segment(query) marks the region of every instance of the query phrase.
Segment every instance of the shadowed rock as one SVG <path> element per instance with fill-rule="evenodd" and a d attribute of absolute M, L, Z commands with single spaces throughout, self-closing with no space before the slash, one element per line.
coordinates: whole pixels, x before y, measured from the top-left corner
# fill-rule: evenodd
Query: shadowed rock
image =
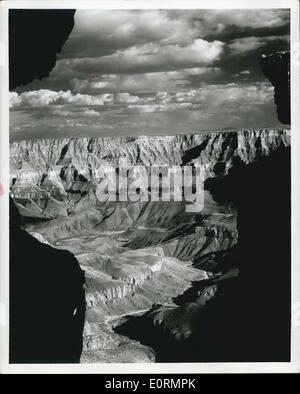
<path fill-rule="evenodd" d="M 75 258 L 70 252 L 59 250 L 40 242 L 20 228 L 21 223 L 20 218 L 14 203 L 10 199 L 10 347 L 10 363 L 70 363 L 79 361 L 82 348 L 82 336 L 85 308 L 85 299 L 83 287 L 84 281 L 84 274 Z"/>
<path fill-rule="evenodd" d="M 9 64 L 10 71 L 9 76 L 9 83 L 10 89 L 14 89 L 20 85 L 24 85 L 31 82 L 36 78 L 41 79 L 48 76 L 55 65 L 57 53 L 59 53 L 72 30 L 74 26 L 74 18 L 75 10 L 57 10 L 53 9 L 41 10 L 34 10 L 17 9 L 9 11 Z"/>
<path fill-rule="evenodd" d="M 287 52 L 278 52 L 268 55 L 263 55 L 260 60 L 261 67 L 264 74 L 274 86 L 274 97 L 275 103 L 277 107 L 277 112 L 279 121 L 284 124 L 290 124 L 291 120 L 290 99 L 290 52 L 286 51 Z"/>
<path fill-rule="evenodd" d="M 268 157 L 256 157 L 250 165 L 243 162 L 241 157 L 235 158 L 227 175 L 220 173 L 214 178 L 208 179 L 205 185 L 217 202 L 234 201 L 238 211 L 238 245 L 226 256 L 225 267 L 230 268 L 230 259 L 239 267 L 240 276 L 232 275 L 235 271 L 231 269 L 211 285 L 211 281 L 202 281 L 176 299 L 172 307 L 158 306 L 143 316 L 130 318 L 114 330 L 118 333 L 132 337 L 153 348 L 156 353 L 156 361 L 165 362 L 199 361 L 220 362 L 290 362 L 291 282 L 291 238 L 290 234 L 291 212 L 290 202 L 291 196 L 291 172 L 290 151 L 288 147 L 281 146 Z M 275 87 L 275 99 L 279 120 L 283 123 L 290 124 L 289 53 L 277 53 L 261 59 L 262 70 Z M 185 163 L 198 158 L 206 148 L 206 144 L 202 144 L 186 153 L 183 158 Z M 224 262 L 212 269 L 224 269 Z"/>
<path fill-rule="evenodd" d="M 76 259 L 70 252 L 58 250 L 38 241 L 21 228 L 21 220 L 14 203 L 10 199 L 10 363 L 70 363 L 79 362 L 82 346 L 82 336 L 85 312 L 84 275 Z M 56 55 L 61 49 L 69 35 L 74 25 L 74 10 L 10 10 L 9 17 L 9 23 L 10 89 L 29 82 L 36 78 L 42 78 L 48 75 L 55 65 Z"/>

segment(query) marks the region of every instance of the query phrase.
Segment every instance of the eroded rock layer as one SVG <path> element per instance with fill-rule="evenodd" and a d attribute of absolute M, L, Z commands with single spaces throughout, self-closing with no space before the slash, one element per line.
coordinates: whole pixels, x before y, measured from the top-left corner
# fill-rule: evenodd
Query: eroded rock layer
<path fill-rule="evenodd" d="M 238 169 L 260 161 L 281 149 L 288 149 L 290 142 L 289 130 L 249 130 L 163 137 L 122 137 L 24 141 L 11 144 L 11 193 L 23 218 L 23 225 L 36 239 L 55 248 L 72 251 L 85 272 L 86 284 L 86 320 L 84 332 L 84 348 L 81 358 L 81 362 L 141 362 L 198 360 L 194 339 L 200 329 L 204 330 L 203 321 L 209 321 L 206 305 L 213 305 L 230 281 L 239 275 L 237 252 L 238 232 L 236 199 L 230 197 L 230 190 L 237 190 L 237 186 L 219 190 L 223 180 Z M 118 169 L 120 157 L 134 165 L 145 166 L 148 172 L 151 165 L 157 164 L 166 166 L 197 165 L 204 169 L 207 187 L 204 194 L 204 208 L 195 212 L 187 212 L 185 201 L 109 201 L 99 201 L 96 190 L 106 178 L 98 174 L 105 165 Z M 170 348 L 177 347 L 175 359 L 170 359 Z M 216 179 L 216 186 L 210 181 Z"/>

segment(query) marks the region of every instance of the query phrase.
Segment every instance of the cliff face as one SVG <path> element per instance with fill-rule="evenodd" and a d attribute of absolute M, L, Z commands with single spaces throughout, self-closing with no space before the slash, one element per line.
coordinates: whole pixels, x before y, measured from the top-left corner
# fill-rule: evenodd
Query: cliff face
<path fill-rule="evenodd" d="M 208 253 L 196 262 L 196 266 L 218 274 L 209 279 L 196 283 L 184 293 L 175 299 L 173 305 L 157 306 L 143 316 L 131 318 L 114 330 L 119 333 L 141 341 L 156 350 L 156 360 L 162 362 L 181 361 L 244 361 L 249 362 L 256 361 L 290 361 L 291 257 L 290 218 L 290 180 L 291 172 L 290 151 L 283 143 L 278 149 L 267 156 L 261 156 L 248 165 L 241 161 L 230 168 L 227 175 L 223 176 L 224 165 L 218 166 L 220 171 L 213 177 L 206 180 L 206 187 L 212 194 L 214 200 L 219 202 L 233 200 L 237 209 L 237 220 L 238 240 L 237 245 L 223 252 Z M 281 123 L 290 124 L 290 95 L 289 52 L 262 56 L 261 65 L 264 73 L 274 86 L 278 117 Z M 186 161 L 197 159 L 206 145 L 192 149 L 192 153 Z M 202 237 L 206 232 L 203 223 L 195 229 Z"/>
<path fill-rule="evenodd" d="M 56 9 L 48 10 L 37 9 L 33 10 L 19 9 L 15 9 L 9 11 L 9 65 L 10 69 L 9 78 L 9 83 L 10 89 L 15 89 L 18 85 L 26 84 L 32 81 L 36 78 L 40 79 L 48 76 L 56 62 L 56 56 L 61 50 L 63 46 L 74 26 L 74 18 L 75 10 L 60 10 Z"/>
<path fill-rule="evenodd" d="M 48 245 L 37 240 L 21 228 L 21 219 L 14 203 L 10 200 L 10 233 L 9 240 L 10 260 L 9 339 L 9 362 L 14 363 L 79 363 L 82 347 L 82 336 L 85 311 L 84 274 L 74 256 L 66 251 L 60 251 Z M 75 10 L 38 10 L 10 9 L 9 14 L 9 86 L 10 90 L 39 78 L 46 77 L 55 65 L 57 53 L 60 52 L 74 25 L 74 16 Z"/>
<path fill-rule="evenodd" d="M 215 201 L 234 201 L 237 209 L 237 243 L 226 244 L 222 251 L 222 242 L 226 243 L 227 236 L 232 241 L 236 233 L 232 228 L 232 224 L 228 223 L 226 229 L 211 224 L 215 219 L 214 215 L 209 216 L 209 227 L 205 221 L 195 227 L 198 238 L 185 235 L 162 246 L 168 248 L 180 253 L 190 248 L 195 255 L 194 266 L 213 272 L 212 279 L 195 282 L 185 293 L 173 300 L 173 304 L 155 306 L 143 316 L 133 316 L 122 324 L 115 328 L 116 332 L 139 341 L 155 350 L 157 362 L 225 362 L 232 361 L 257 362 L 276 361 L 286 362 L 290 360 L 290 294 L 291 282 L 290 269 L 291 265 L 290 244 L 290 149 L 283 146 L 266 156 L 261 157 L 249 164 L 241 162 L 233 166 L 226 175 L 207 179 L 206 186 L 211 193 Z M 217 238 L 212 242 L 218 246 L 211 249 L 206 241 L 202 250 L 201 243 L 208 230 L 212 230 Z M 222 215 L 222 224 L 226 223 L 226 216 Z M 185 247 L 177 247 L 183 243 Z"/>
<path fill-rule="evenodd" d="M 196 163 L 205 168 L 206 177 L 226 175 L 238 156 L 245 164 L 266 155 L 282 146 L 289 146 L 290 142 L 289 130 L 247 130 L 249 131 L 227 132 L 159 137 L 118 137 L 25 141 L 12 143 L 10 154 L 11 193 L 24 217 L 53 218 L 67 215 L 83 205 L 96 207 L 97 203 L 95 196 L 96 186 L 102 182 L 103 178 L 99 177 L 99 169 L 108 166 L 117 168 L 119 164 L 119 158 L 125 158 L 133 165 L 139 165 L 147 167 L 154 164 L 167 165 L 176 165 Z"/>
<path fill-rule="evenodd" d="M 290 81 L 290 54 L 289 50 L 284 52 L 279 52 L 273 53 L 269 55 L 263 55 L 260 60 L 261 67 L 264 74 L 274 86 L 274 100 L 277 107 L 277 112 L 279 121 L 284 124 L 290 124 L 291 122 Z"/>
<path fill-rule="evenodd" d="M 239 156 L 244 162 L 251 162 L 256 158 L 267 154 L 282 144 L 286 146 L 290 143 L 289 129 L 276 130 L 251 130 L 224 132 L 206 132 L 190 135 L 184 135 L 137 137 L 105 137 L 73 139 L 41 140 L 29 140 L 11 143 L 10 152 L 10 162 L 12 177 L 18 171 L 23 169 L 29 178 L 37 175 L 41 172 L 48 173 L 48 178 L 44 182 L 52 180 L 52 183 L 73 180 L 80 175 L 93 179 L 96 171 L 101 165 L 109 164 L 117 168 L 119 158 L 125 158 L 133 165 L 149 166 L 154 164 L 179 165 L 194 159 L 203 164 L 214 164 L 218 162 L 226 162 L 234 156 Z M 79 173 L 65 171 L 73 167 Z M 57 169 L 65 170 L 63 175 Z"/>
<path fill-rule="evenodd" d="M 81 362 L 143 361 L 148 362 L 155 360 L 170 361 L 169 354 L 176 354 L 175 361 L 219 359 L 220 355 L 212 341 L 218 341 L 220 348 L 226 343 L 223 333 L 220 337 L 217 328 L 229 319 L 224 316 L 225 307 L 232 322 L 225 329 L 230 330 L 242 312 L 236 302 L 246 291 L 245 304 L 248 309 L 253 292 L 251 286 L 260 272 L 266 272 L 261 263 L 257 265 L 257 250 L 254 246 L 249 253 L 249 239 L 256 238 L 257 226 L 264 214 L 262 210 L 258 211 L 259 200 L 266 202 L 254 186 L 257 179 L 261 179 L 259 189 L 263 191 L 266 174 L 264 163 L 273 163 L 278 152 L 289 150 L 290 132 L 284 130 L 255 130 L 160 137 L 93 138 L 34 141 L 25 141 L 11 144 L 11 191 L 20 212 L 26 220 L 25 227 L 40 241 L 49 243 L 54 247 L 72 252 L 85 272 L 86 282 L 86 320 L 84 332 L 84 349 Z M 118 167 L 119 157 L 127 158 L 130 163 L 148 167 L 153 164 L 176 165 L 201 165 L 206 171 L 204 209 L 197 214 L 185 212 L 185 202 L 124 201 L 102 202 L 97 200 L 96 187 L 103 181 L 97 171 L 105 166 Z M 244 253 L 253 256 L 243 269 L 244 290 L 233 291 L 237 286 L 229 286 L 229 298 L 223 297 L 223 278 L 234 277 L 249 258 L 245 256 L 238 261 L 237 251 L 244 242 L 248 244 L 242 247 Z M 246 196 L 248 205 L 241 209 L 240 193 Z M 253 176 L 246 175 L 250 168 L 258 168 Z M 276 160 L 276 174 L 280 173 L 280 159 Z M 216 276 L 215 283 L 208 282 L 212 274 Z M 214 328 L 215 332 L 213 340 L 207 339 Z M 227 355 L 230 360 L 243 355 Z M 251 206 L 251 198 L 256 202 L 255 209 Z M 152 309 L 141 317 L 127 316 L 143 314 Z M 259 242 L 267 238 L 261 234 Z M 249 218 L 242 218 L 246 211 Z M 243 235 L 239 241 L 239 229 Z M 202 338 L 208 344 L 204 348 Z M 237 208 L 241 210 L 237 219 Z"/>
<path fill-rule="evenodd" d="M 84 274 L 73 254 L 65 250 L 58 250 L 54 248 L 38 234 L 32 236 L 25 231 L 21 229 L 21 219 L 12 201 L 10 205 L 10 337 L 10 362 L 15 363 L 75 363 L 79 361 L 82 349 L 82 338 L 85 310 L 85 302 L 83 286 L 84 282 Z"/>

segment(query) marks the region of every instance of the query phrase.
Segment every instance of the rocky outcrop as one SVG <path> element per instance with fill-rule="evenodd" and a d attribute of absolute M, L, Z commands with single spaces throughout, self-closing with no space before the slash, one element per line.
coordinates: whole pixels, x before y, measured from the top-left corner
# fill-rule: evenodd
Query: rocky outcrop
<path fill-rule="evenodd" d="M 20 216 L 12 200 L 10 200 L 10 262 L 9 339 L 9 363 L 79 363 L 82 347 L 82 336 L 85 313 L 84 274 L 74 256 L 69 252 L 56 249 L 47 244 L 47 240 L 41 239 L 39 235 L 32 236 L 22 229 Z M 36 78 L 41 78 L 47 76 L 55 64 L 57 54 L 61 49 L 72 29 L 74 24 L 74 10 L 26 10 L 10 9 L 9 14 L 9 88 L 13 89 L 20 85 L 30 82 Z M 41 207 L 26 194 L 29 203 L 29 207 L 18 206 L 21 213 L 40 217 Z M 56 198 L 49 196 L 46 210 L 52 212 L 57 209 L 62 212 Z M 29 168 L 24 180 L 26 185 L 29 178 L 32 183 L 31 172 Z M 51 185 L 55 183 L 51 177 Z"/>
<path fill-rule="evenodd" d="M 275 103 L 277 107 L 277 112 L 279 121 L 284 124 L 291 124 L 291 113 L 290 90 L 290 51 L 285 51 L 283 52 L 278 52 L 267 55 L 262 55 L 260 62 L 261 67 L 264 74 L 274 86 L 274 97 Z"/>
<path fill-rule="evenodd" d="M 56 249 L 51 246 L 39 235 L 32 236 L 21 228 L 21 219 L 12 201 L 10 207 L 10 363 L 75 363 L 79 361 L 82 348 L 82 335 L 85 311 L 85 303 L 83 286 L 84 282 L 84 274 L 74 256 L 70 252 Z"/>
<path fill-rule="evenodd" d="M 40 79 L 48 76 L 53 67 L 55 66 L 57 53 L 59 53 L 72 30 L 74 25 L 74 16 L 75 10 L 35 9 L 36 10 L 22 9 L 14 9 L 9 11 L 9 65 L 10 69 L 9 78 L 10 91 L 20 85 L 29 83 L 37 78 Z"/>
<path fill-rule="evenodd" d="M 220 299 L 215 294 L 215 286 L 197 290 L 189 302 L 178 305 L 173 303 L 173 298 L 185 293 L 191 286 L 191 281 L 200 281 L 210 276 L 201 269 L 224 275 L 232 265 L 231 257 L 224 259 L 237 244 L 238 238 L 236 219 L 236 185 L 247 182 L 243 177 L 236 180 L 236 184 L 228 184 L 227 180 L 233 173 L 266 160 L 279 150 L 289 149 L 290 139 L 289 130 L 250 130 L 246 131 L 197 134 L 192 136 L 96 138 L 14 142 L 11 146 L 11 190 L 19 210 L 27 220 L 26 227 L 29 231 L 40 234 L 43 238 L 58 248 L 69 250 L 75 254 L 86 275 L 86 299 L 87 307 L 86 320 L 93 330 L 84 332 L 84 351 L 81 361 L 105 360 L 114 359 L 112 349 L 119 349 L 120 338 L 116 337 L 109 322 L 115 321 L 114 325 L 121 326 L 123 316 L 147 311 L 155 304 L 169 305 L 148 315 L 142 325 L 155 324 L 165 341 L 171 331 L 175 333 L 176 346 L 189 337 L 191 354 L 196 352 L 193 333 L 198 331 L 205 304 L 221 306 L 215 301 L 211 304 L 210 299 Z M 166 165 L 200 165 L 206 169 L 205 209 L 197 214 L 186 213 L 184 202 L 101 202 L 97 200 L 96 189 L 101 180 L 98 176 L 98 170 L 106 165 L 117 167 L 120 156 L 133 163 L 148 167 L 152 164 L 162 163 Z M 118 357 L 131 360 L 134 354 L 149 360 L 147 342 L 138 345 L 127 343 Z M 218 355 L 207 348 L 213 344 L 208 345 L 197 357 L 204 360 L 214 354 L 217 360 Z M 162 347 L 150 342 L 157 354 L 156 360 L 160 360 Z M 132 340 L 140 337 L 132 336 L 131 330 L 125 332 Z M 200 324 L 204 338 L 206 328 Z M 107 338 L 102 336 L 103 331 L 107 333 Z M 108 344 L 103 349 L 103 341 Z M 189 321 L 194 328 L 189 328 Z"/>
<path fill-rule="evenodd" d="M 133 340 L 117 334 L 113 331 L 113 327 L 119 325 L 127 316 L 143 314 L 155 304 L 163 304 L 171 301 L 173 297 L 178 295 L 187 290 L 193 282 L 208 278 L 207 272 L 192 267 L 191 262 L 185 262 L 165 256 L 162 247 L 151 247 L 134 250 L 119 246 L 120 240 L 120 234 L 105 234 L 98 231 L 97 235 L 76 237 L 58 241 L 54 244 L 57 248 L 73 250 L 82 268 L 85 272 L 86 284 L 86 319 L 83 337 L 83 351 L 80 362 L 152 362 L 156 359 L 152 349 Z M 85 245 L 90 250 L 85 252 Z"/>
<path fill-rule="evenodd" d="M 119 283 L 119 286 L 128 289 L 128 291 L 116 293 L 112 293 L 111 290 L 114 281 L 106 282 L 107 288 L 101 293 L 107 295 L 96 300 L 96 303 L 89 304 L 87 310 L 87 322 L 84 332 L 84 348 L 81 360 L 84 362 L 91 362 L 92 360 L 110 362 L 119 362 L 123 360 L 127 362 L 139 362 L 143 354 L 144 362 L 149 356 L 149 347 L 142 344 L 127 337 L 117 335 L 112 328 L 118 326 L 130 316 L 141 315 L 151 308 L 153 304 L 164 304 L 172 301 L 173 297 L 179 295 L 190 287 L 193 281 L 207 279 L 208 275 L 203 271 L 191 267 L 191 264 L 184 263 L 180 260 L 162 257 L 160 269 L 144 280 L 133 287 L 129 285 L 130 281 Z M 87 279 L 87 295 L 95 294 L 95 299 L 98 293 L 95 288 L 95 281 Z M 155 361 L 155 354 L 153 350 L 149 361 Z M 139 349 L 138 357 L 134 358 L 138 349 Z M 134 251 L 133 255 L 139 253 L 139 251 Z M 125 352 L 126 350 L 126 357 L 124 360 Z M 134 353 L 131 348 L 135 349 Z"/>
<path fill-rule="evenodd" d="M 146 280 L 150 280 L 154 274 L 161 271 L 164 261 L 164 256 L 162 248 L 149 248 L 147 249 L 141 249 L 134 251 L 127 251 L 108 257 L 97 256 L 97 263 L 101 265 L 101 271 L 96 273 L 94 269 L 90 269 L 86 265 L 88 259 L 84 258 L 83 261 L 79 255 L 78 259 L 85 268 L 87 280 L 87 288 L 86 301 L 88 307 L 94 307 L 110 301 L 118 301 L 128 295 L 134 294 L 138 288 L 144 284 Z M 93 257 L 90 254 L 90 259 Z"/>
<path fill-rule="evenodd" d="M 289 147 L 281 146 L 267 157 L 260 157 L 248 165 L 240 158 L 224 177 L 224 165 L 220 168 L 220 174 L 206 181 L 206 188 L 210 190 L 216 201 L 234 201 L 237 208 L 238 218 L 238 244 L 225 252 L 208 254 L 197 263 L 199 267 L 211 270 L 216 273 L 212 279 L 200 282 L 175 299 L 173 305 L 155 306 L 144 316 L 132 317 L 114 330 L 119 333 L 138 340 L 156 350 L 156 361 L 162 362 L 205 361 L 290 362 L 291 285 L 290 188 L 291 165 Z M 278 53 L 263 58 L 261 62 L 263 70 L 275 87 L 275 102 L 277 106 L 279 121 L 290 124 L 289 63 L 289 53 Z M 196 159 L 204 147 L 193 149 L 187 161 Z M 195 228 L 200 237 L 206 233 L 203 225 Z"/>
<path fill-rule="evenodd" d="M 290 226 L 290 150 L 284 147 L 250 164 L 240 162 L 230 169 L 228 175 L 207 179 L 206 184 L 216 201 L 235 201 L 238 211 L 237 222 L 238 240 L 233 246 L 228 244 L 223 250 L 219 247 L 209 251 L 206 244 L 205 253 L 197 259 L 194 266 L 213 272 L 213 277 L 207 281 L 194 282 L 192 287 L 168 304 L 156 306 L 142 316 L 133 316 L 114 329 L 121 335 L 125 335 L 155 350 L 157 362 L 229 362 L 256 362 L 276 361 L 286 362 L 290 360 L 290 287 L 291 283 Z M 223 236 L 229 229 L 209 224 L 210 229 Z M 200 239 L 206 234 L 205 223 L 194 228 Z M 195 245 L 190 241 L 185 243 L 194 251 Z M 183 243 L 183 238 L 178 239 L 178 243 Z"/>
<path fill-rule="evenodd" d="M 144 316 L 133 316 L 115 328 L 116 332 L 139 341 L 155 350 L 157 362 L 209 361 L 290 361 L 290 355 L 290 156 L 289 143 L 279 143 L 273 151 L 268 149 L 269 144 L 249 144 L 244 140 L 237 155 L 231 159 L 226 154 L 226 145 L 221 148 L 230 164 L 219 161 L 214 167 L 214 172 L 206 182 L 206 187 L 211 193 L 214 201 L 221 204 L 230 201 L 234 202 L 238 212 L 237 231 L 227 222 L 227 226 L 214 223 L 211 216 L 206 224 L 206 219 L 194 227 L 196 235 L 201 239 L 209 233 L 223 240 L 228 233 L 235 242 L 221 250 L 220 245 L 209 253 L 206 245 L 204 254 L 195 262 L 194 266 L 214 272 L 212 279 L 199 281 L 168 304 L 153 306 Z M 183 157 L 183 163 L 202 161 L 208 146 L 204 143 L 191 149 Z M 289 121 L 289 106 L 277 98 L 282 120 Z M 286 74 L 275 78 L 274 84 L 281 80 L 286 79 Z M 183 228 L 183 235 L 177 242 L 182 242 L 187 229 Z M 194 253 L 195 246 L 187 241 Z M 164 239 L 165 235 L 160 234 L 159 239 Z M 221 221 L 226 221 L 224 214 Z"/>

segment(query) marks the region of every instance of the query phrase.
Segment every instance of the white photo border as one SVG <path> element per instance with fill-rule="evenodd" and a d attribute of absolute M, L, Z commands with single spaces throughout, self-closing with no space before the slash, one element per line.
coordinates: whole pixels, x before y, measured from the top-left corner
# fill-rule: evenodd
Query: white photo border
<path fill-rule="evenodd" d="M 283 373 L 300 372 L 300 225 L 300 115 L 299 111 L 300 105 L 299 95 L 300 90 L 299 79 L 300 48 L 299 27 L 299 0 L 230 0 L 226 1 L 222 0 L 151 0 L 72 0 L 5 0 L 0 2 L 0 122 L 0 179 L 5 193 L 0 198 L 0 373 L 73 374 L 157 374 L 170 373 L 179 374 L 224 373 Z M 15 8 L 30 9 L 48 9 L 52 8 L 67 9 L 211 9 L 267 9 L 286 8 L 291 10 L 291 143 L 292 167 L 292 211 L 291 220 L 292 242 L 292 279 L 291 283 L 292 297 L 291 303 L 292 309 L 291 340 L 291 361 L 272 363 L 268 362 L 236 363 L 128 363 L 67 364 L 9 364 L 9 216 L 9 133 L 8 38 L 8 11 Z"/>

